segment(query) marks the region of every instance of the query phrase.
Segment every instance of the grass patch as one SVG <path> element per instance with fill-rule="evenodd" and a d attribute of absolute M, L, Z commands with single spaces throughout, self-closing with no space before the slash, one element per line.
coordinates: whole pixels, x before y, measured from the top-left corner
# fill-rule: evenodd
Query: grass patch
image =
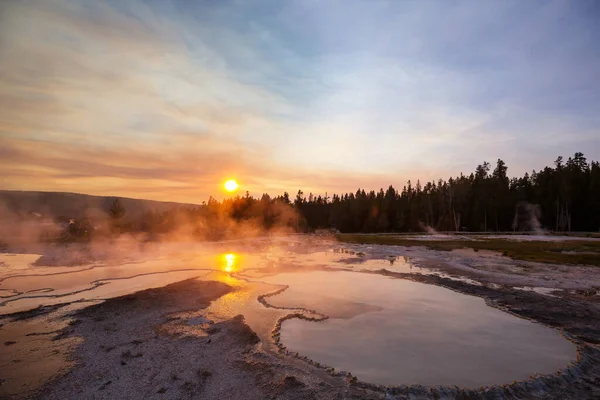
<path fill-rule="evenodd" d="M 429 241 L 425 240 L 416 240 L 406 236 L 346 234 L 340 234 L 336 236 L 341 242 L 367 244 L 395 245 L 408 247 L 421 246 L 434 250 L 447 251 L 464 248 L 470 248 L 475 251 L 484 250 L 494 251 L 516 260 L 531 261 L 546 263 L 577 265 L 578 264 L 600 266 L 600 241 L 569 240 L 549 242 L 535 241 L 521 241 L 501 239 L 482 239 L 474 241 L 457 239 Z M 570 254 L 565 252 L 574 252 Z"/>

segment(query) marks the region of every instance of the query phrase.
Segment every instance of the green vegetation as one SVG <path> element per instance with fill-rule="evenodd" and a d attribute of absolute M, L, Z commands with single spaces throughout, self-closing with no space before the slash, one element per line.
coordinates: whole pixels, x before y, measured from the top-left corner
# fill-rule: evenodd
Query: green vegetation
<path fill-rule="evenodd" d="M 343 242 L 350 243 L 394 245 L 410 247 L 415 246 L 423 246 L 433 250 L 448 251 L 464 248 L 469 248 L 475 251 L 484 250 L 493 251 L 516 260 L 575 265 L 580 264 L 600 266 L 600 241 L 571 240 L 561 241 L 521 241 L 502 239 L 493 239 L 465 240 L 456 235 L 456 239 L 430 241 L 413 239 L 409 236 L 403 235 L 372 235 L 350 234 L 338 234 L 338 239 Z"/>

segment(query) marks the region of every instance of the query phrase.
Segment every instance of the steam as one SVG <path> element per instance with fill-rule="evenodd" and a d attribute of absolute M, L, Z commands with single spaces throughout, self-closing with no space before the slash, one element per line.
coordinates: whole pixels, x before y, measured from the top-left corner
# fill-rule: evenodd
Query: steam
<path fill-rule="evenodd" d="M 432 227 L 427 224 L 425 224 L 421 222 L 419 222 L 419 227 L 429 234 L 434 235 L 439 235 L 439 232 L 437 231 Z"/>
<path fill-rule="evenodd" d="M 514 231 L 526 231 L 533 232 L 537 235 L 545 235 L 546 231 L 542 227 L 540 220 L 541 216 L 541 207 L 537 204 L 531 204 L 527 202 L 519 202 L 516 208 L 512 226 Z"/>
<path fill-rule="evenodd" d="M 62 227 L 52 219 L 46 218 L 41 213 L 33 213 L 21 214 L 11 210 L 6 204 L 0 201 L 0 250 L 4 250 L 13 249 L 13 251 L 27 249 L 39 250 L 39 245 L 55 237 L 60 234 Z"/>
<path fill-rule="evenodd" d="M 0 201 L 0 252 L 42 254 L 36 265 L 78 265 L 100 262 L 117 263 L 125 261 L 134 261 L 188 251 L 200 243 L 294 233 L 300 219 L 295 209 L 289 204 L 275 200 L 237 199 L 220 203 L 213 200 L 209 204 L 197 207 L 175 206 L 169 210 L 140 212 L 126 209 L 119 213 L 114 210 L 93 208 L 86 210 L 83 216 L 56 216 L 49 213 L 31 211 L 34 207 L 25 212 L 13 209 Z M 249 206 L 239 210 L 240 204 Z"/>

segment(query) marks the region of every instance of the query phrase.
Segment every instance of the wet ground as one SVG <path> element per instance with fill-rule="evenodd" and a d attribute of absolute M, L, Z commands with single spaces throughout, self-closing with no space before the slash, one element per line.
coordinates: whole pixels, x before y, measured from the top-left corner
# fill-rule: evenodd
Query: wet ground
<path fill-rule="evenodd" d="M 239 363 L 221 365 L 225 370 L 242 363 L 252 372 L 241 381 L 270 380 L 252 366 L 263 363 L 280 368 L 287 374 L 276 379 L 295 379 L 305 383 L 295 388 L 282 385 L 286 398 L 314 398 L 318 392 L 334 398 L 342 393 L 362 397 L 402 397 L 424 393 L 426 398 L 439 392 L 454 396 L 495 396 L 511 398 L 517 393 L 535 393 L 543 398 L 587 398 L 598 393 L 598 353 L 600 312 L 596 298 L 600 280 L 595 267 L 553 265 L 518 262 L 493 253 L 461 251 L 445 252 L 393 246 L 342 244 L 332 240 L 308 235 L 206 244 L 173 243 L 130 248 L 125 252 L 81 251 L 78 263 L 61 262 L 61 249 L 50 256 L 0 254 L 0 339 L 5 346 L 0 357 L 0 394 L 20 398 L 44 388 L 46 395 L 66 392 L 48 389 L 48 379 L 66 373 L 63 383 L 84 371 L 73 362 L 103 356 L 100 352 L 81 345 L 95 331 L 109 336 L 121 323 L 74 316 L 108 299 L 193 278 L 206 282 L 219 282 L 230 288 L 201 306 L 193 307 L 184 302 L 173 308 L 163 310 L 161 300 L 143 313 L 159 313 L 154 330 L 170 337 L 184 334 L 205 341 L 214 334 L 214 324 L 226 324 L 239 314 L 258 339 L 248 356 L 235 353 Z M 221 393 L 206 380 L 202 387 L 208 393 Z M 481 393 L 475 388 L 487 384 L 493 388 Z M 132 323 L 129 332 L 146 329 Z M 145 349 L 149 355 L 162 345 Z M 111 303 L 117 312 L 122 303 Z M 83 321 L 79 328 L 72 321 Z"/>

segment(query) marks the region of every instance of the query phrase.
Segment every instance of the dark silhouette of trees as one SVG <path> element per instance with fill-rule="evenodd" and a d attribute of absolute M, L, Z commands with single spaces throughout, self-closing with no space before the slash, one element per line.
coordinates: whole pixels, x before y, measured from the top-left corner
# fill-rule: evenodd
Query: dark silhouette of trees
<path fill-rule="evenodd" d="M 117 199 L 114 199 L 109 208 L 108 211 L 109 218 L 114 221 L 116 221 L 120 220 L 125 216 L 126 212 L 126 211 L 121 202 L 120 199 L 116 198 Z"/>
<path fill-rule="evenodd" d="M 60 239 L 63 241 L 89 242 L 93 237 L 94 228 L 88 218 L 80 218 L 72 221 L 66 226 L 64 231 Z"/>
<path fill-rule="evenodd" d="M 594 161 L 589 164 L 582 153 L 576 153 L 565 162 L 561 156 L 555 160 L 553 166 L 518 177 L 509 178 L 507 164 L 499 158 L 494 168 L 487 162 L 478 165 L 473 173 L 424 183 L 409 181 L 399 191 L 391 185 L 386 189 L 368 191 L 359 189 L 352 193 L 325 195 L 306 194 L 299 189 L 293 201 L 288 193 L 273 198 L 266 193 L 257 199 L 247 194 L 218 201 L 212 197 L 198 206 L 179 206 L 160 212 L 148 211 L 136 220 L 130 220 L 120 200 L 116 199 L 108 206 L 107 219 L 111 234 L 138 232 L 159 235 L 177 232 L 197 238 L 213 240 L 231 236 L 243 236 L 251 229 L 263 232 L 281 228 L 301 232 L 330 228 L 345 232 L 420 232 L 434 229 L 440 231 L 526 231 L 540 228 L 557 231 L 598 231 L 600 227 L 600 164 Z M 77 220 L 67 226 L 69 237 L 90 238 L 95 228 L 88 220 Z"/>
<path fill-rule="evenodd" d="M 127 218 L 126 214 L 126 210 L 119 198 L 115 198 L 109 207 L 107 212 L 109 220 L 108 223 L 109 229 L 111 233 L 116 234 L 128 232 L 132 232 L 136 230 L 135 222 Z"/>
<path fill-rule="evenodd" d="M 331 195 L 331 201 L 310 194 L 307 200 L 300 190 L 293 205 L 307 222 L 308 229 L 333 228 L 346 232 L 414 232 L 431 230 L 452 231 L 499 231 L 544 229 L 559 231 L 597 231 L 600 227 L 600 166 L 598 162 L 588 162 L 582 153 L 576 153 L 565 162 L 561 156 L 554 162 L 554 168 L 546 167 L 539 172 L 526 173 L 521 177 L 509 178 L 507 164 L 499 158 L 494 168 L 487 162 L 478 165 L 473 173 L 425 183 L 410 181 L 399 191 L 392 186 L 385 190 L 365 192 L 362 188 L 353 193 Z"/>

